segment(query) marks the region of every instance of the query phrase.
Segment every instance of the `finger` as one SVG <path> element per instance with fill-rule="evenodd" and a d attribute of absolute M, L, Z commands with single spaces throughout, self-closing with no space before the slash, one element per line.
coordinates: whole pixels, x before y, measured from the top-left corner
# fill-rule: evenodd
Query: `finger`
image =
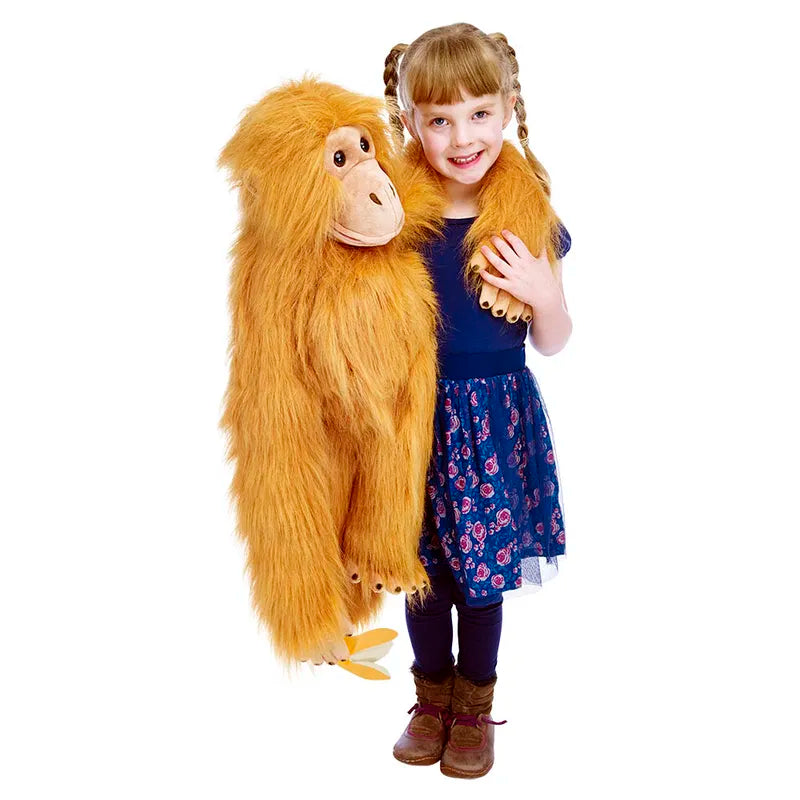
<path fill-rule="evenodd" d="M 343 641 L 338 641 L 336 642 L 331 642 L 329 647 L 326 648 L 323 654 L 325 661 L 330 665 L 334 665 L 349 658 L 349 651 Z"/>
<path fill-rule="evenodd" d="M 500 254 L 509 264 L 513 264 L 518 257 L 518 255 L 509 243 L 499 236 L 492 236 L 491 241 Z"/>
<path fill-rule="evenodd" d="M 484 281 L 482 285 L 479 301 L 480 307 L 484 309 L 488 309 L 492 306 L 496 299 L 499 291 L 497 287 L 490 285 L 488 282 Z"/>
<path fill-rule="evenodd" d="M 350 636 L 354 635 L 355 631 L 355 626 L 348 616 L 344 615 L 341 618 L 340 630 L 343 631 L 345 636 Z"/>
<path fill-rule="evenodd" d="M 525 304 L 523 312 L 522 317 L 525 322 L 530 322 L 533 317 L 533 309 L 529 304 Z"/>
<path fill-rule="evenodd" d="M 480 307 L 486 309 L 490 308 L 496 298 L 498 291 L 497 287 L 492 286 L 486 282 L 482 281 L 479 303 Z M 470 267 L 475 273 L 479 273 L 481 269 L 486 269 L 493 274 L 499 274 L 487 260 L 480 250 L 475 252 L 470 260 Z"/>
<path fill-rule="evenodd" d="M 506 289 L 511 286 L 511 281 L 508 280 L 499 276 L 494 275 L 485 270 L 481 270 L 480 273 L 481 277 L 488 283 L 501 289 Z"/>
<path fill-rule="evenodd" d="M 378 575 L 372 572 L 370 579 L 370 587 L 374 593 L 380 593 L 384 591 L 385 587 L 385 581 Z"/>
<path fill-rule="evenodd" d="M 503 229 L 502 233 L 505 238 L 511 245 L 518 256 L 531 255 L 529 250 L 523 241 L 516 235 L 508 229 Z"/>
<path fill-rule="evenodd" d="M 502 258 L 496 254 L 487 246 L 483 244 L 481 251 L 489 262 L 503 275 L 506 276 L 510 274 L 511 270 L 510 265 Z"/>
<path fill-rule="evenodd" d="M 511 301 L 511 295 L 503 289 L 498 294 L 497 298 L 492 307 L 492 314 L 496 317 L 502 317 L 505 313 Z"/>
<path fill-rule="evenodd" d="M 346 645 L 343 641 L 339 641 L 332 649 L 333 660 L 338 663 L 338 662 L 346 660 L 350 658 L 350 652 Z"/>
<path fill-rule="evenodd" d="M 525 305 L 523 302 L 512 296 L 510 303 L 506 312 L 506 318 L 510 323 L 514 323 L 518 321 L 522 315 Z"/>

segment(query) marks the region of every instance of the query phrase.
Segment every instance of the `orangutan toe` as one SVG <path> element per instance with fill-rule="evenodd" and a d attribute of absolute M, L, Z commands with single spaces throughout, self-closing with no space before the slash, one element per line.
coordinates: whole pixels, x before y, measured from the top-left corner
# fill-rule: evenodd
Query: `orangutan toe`
<path fill-rule="evenodd" d="M 361 571 L 354 561 L 348 559 L 345 563 L 345 571 L 348 576 L 350 581 L 354 584 L 360 583 L 362 579 Z"/>

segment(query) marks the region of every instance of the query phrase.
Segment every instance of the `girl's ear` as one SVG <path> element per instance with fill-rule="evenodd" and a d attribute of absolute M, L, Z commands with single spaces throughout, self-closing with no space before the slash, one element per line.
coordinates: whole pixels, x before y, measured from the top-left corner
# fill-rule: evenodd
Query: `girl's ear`
<path fill-rule="evenodd" d="M 418 142 L 420 141 L 413 124 L 405 111 L 400 111 L 400 116 L 403 123 L 406 129 L 412 137 L 414 139 Z"/>
<path fill-rule="evenodd" d="M 513 115 L 516 102 L 517 98 L 515 94 L 511 94 L 505 108 L 502 128 L 505 129 L 511 119 Z"/>

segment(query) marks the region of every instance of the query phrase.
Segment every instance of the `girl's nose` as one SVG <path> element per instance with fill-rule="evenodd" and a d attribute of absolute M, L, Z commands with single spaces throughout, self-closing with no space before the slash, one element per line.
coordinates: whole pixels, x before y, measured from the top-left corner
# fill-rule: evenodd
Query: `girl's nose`
<path fill-rule="evenodd" d="M 452 145 L 455 147 L 465 147 L 473 141 L 468 127 L 462 127 L 454 126 L 453 130 Z"/>

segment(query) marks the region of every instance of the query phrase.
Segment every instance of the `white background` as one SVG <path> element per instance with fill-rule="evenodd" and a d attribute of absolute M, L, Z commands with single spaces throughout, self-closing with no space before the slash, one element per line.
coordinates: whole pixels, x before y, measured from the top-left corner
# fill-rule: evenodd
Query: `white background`
<path fill-rule="evenodd" d="M 0 793 L 4 798 L 267 798 L 289 790 L 304 796 L 470 796 L 512 788 L 539 798 L 797 797 L 797 565 L 797 391 L 798 154 L 796 38 L 785 3 L 463 3 L 439 12 L 431 2 L 325 3 L 29 3 L 5 14 L 2 26 L 2 374 Z M 386 660 L 392 680 L 367 683 L 327 664 L 286 680 L 254 618 L 227 493 L 231 472 L 217 426 L 226 379 L 228 253 L 237 222 L 236 198 L 214 163 L 244 109 L 281 82 L 309 71 L 359 92 L 381 95 L 383 60 L 393 45 L 457 20 L 505 33 L 517 52 L 533 150 L 552 175 L 554 206 L 574 237 L 563 275 L 575 332 L 565 350 L 550 359 L 528 352 L 551 414 L 561 471 L 569 551 L 559 576 L 541 591 L 506 602 L 493 716 L 509 722 L 496 729 L 496 767 L 481 781 L 458 781 L 395 761 L 391 753 L 414 699 L 402 598 L 388 597 L 381 623 L 400 632 Z"/>

